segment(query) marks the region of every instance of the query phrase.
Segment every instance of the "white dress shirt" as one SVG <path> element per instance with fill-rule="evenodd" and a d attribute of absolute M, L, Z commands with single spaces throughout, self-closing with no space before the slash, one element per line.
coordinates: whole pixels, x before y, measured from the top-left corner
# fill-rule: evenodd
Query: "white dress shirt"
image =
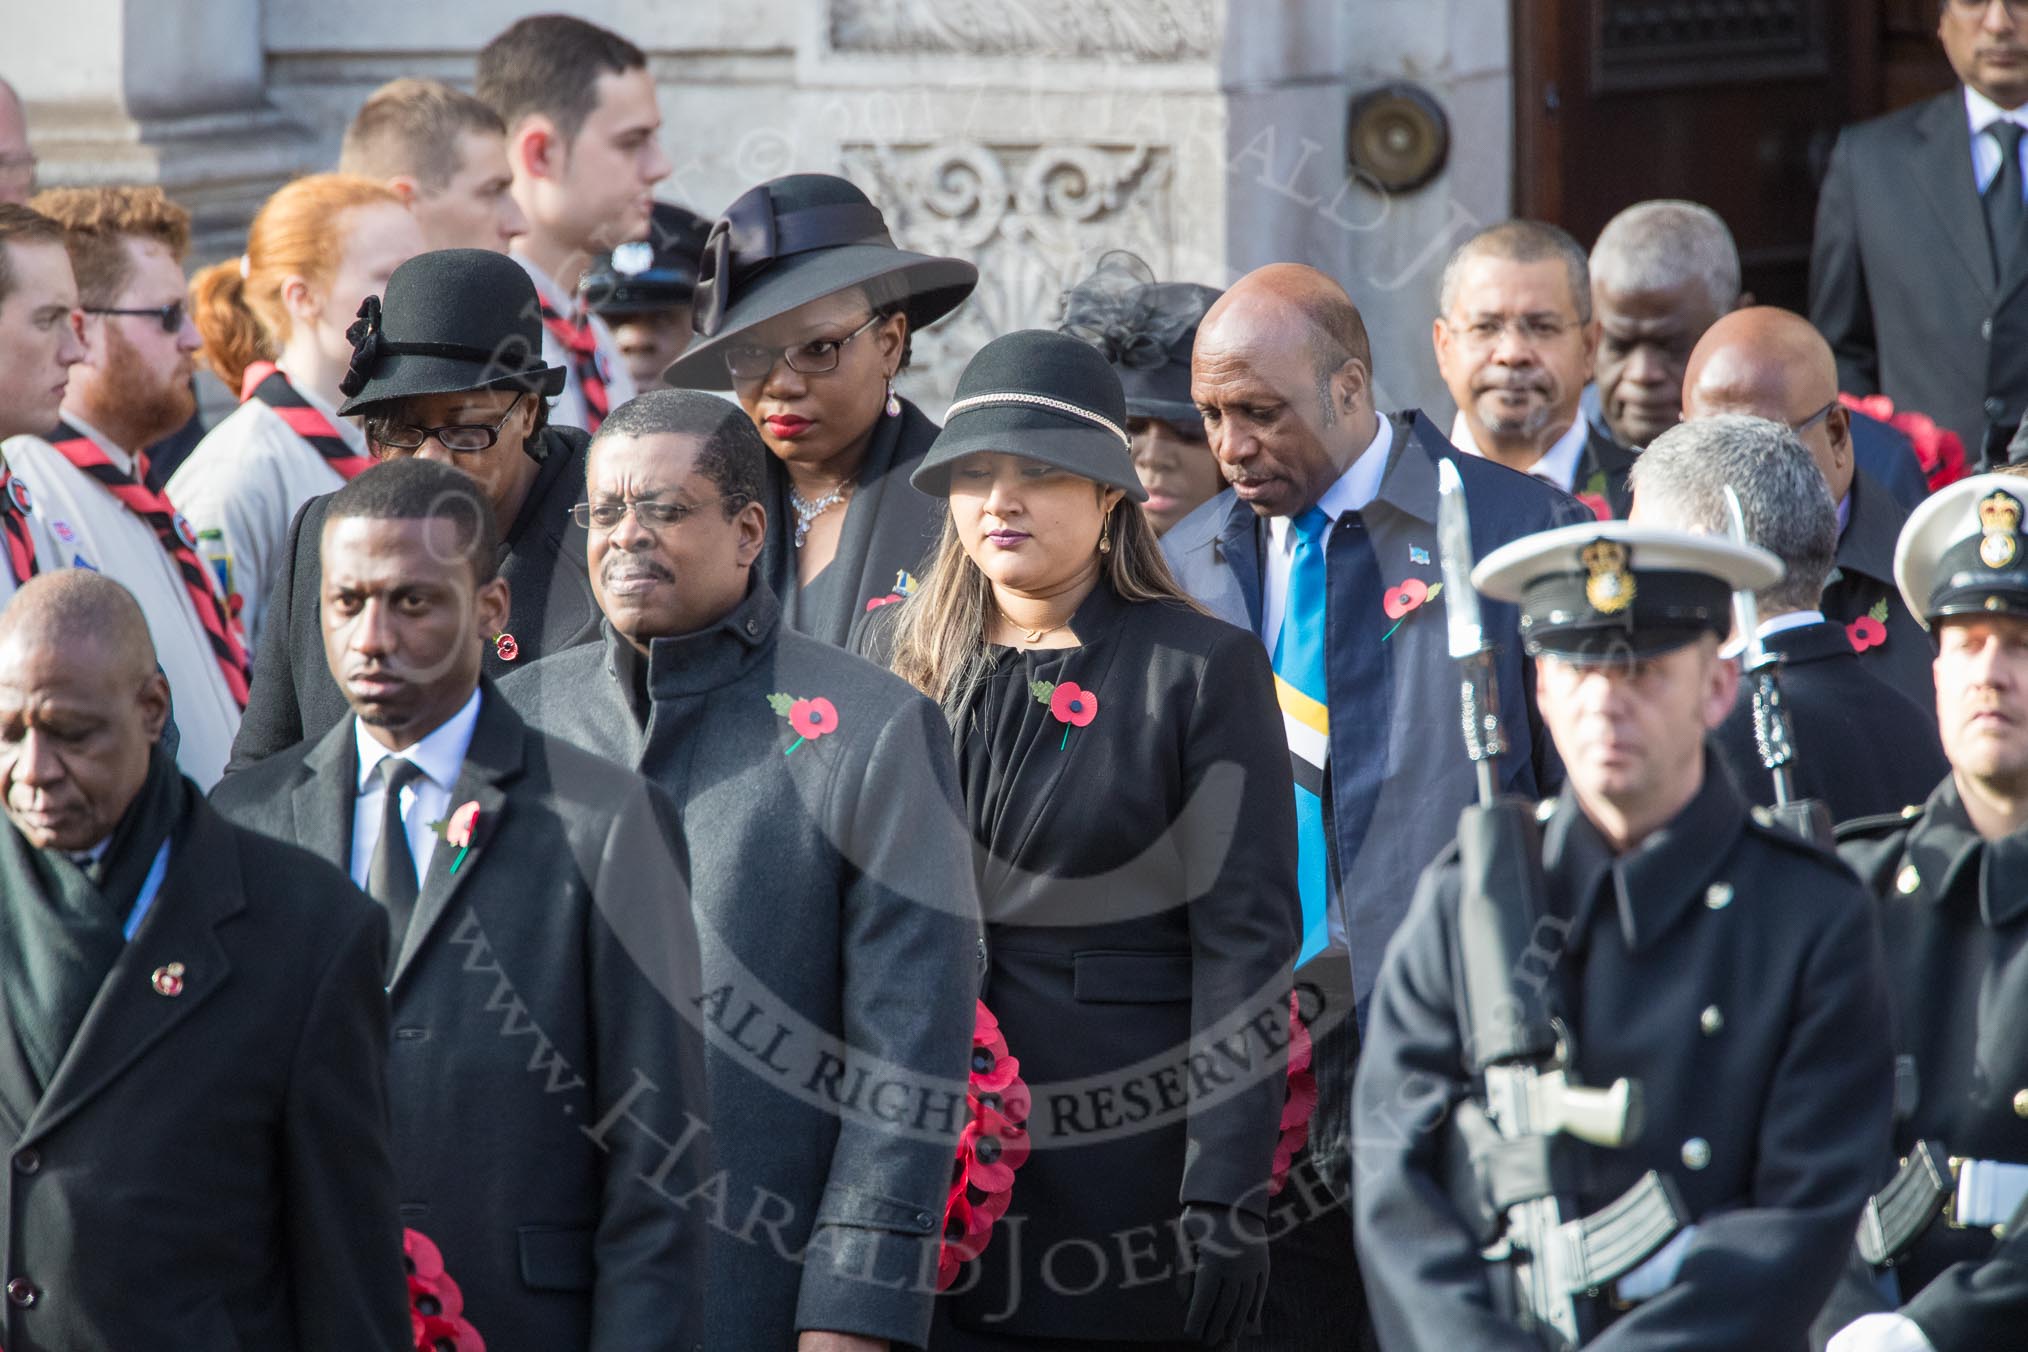
<path fill-rule="evenodd" d="M 1877 1313 L 1863 1316 L 1847 1325 L 1829 1340 L 1825 1352 L 1936 1352 L 1919 1326 L 1905 1316 L 1895 1313 Z"/>
<path fill-rule="evenodd" d="M 1963 89 L 1970 133 L 1976 185 L 1982 196 L 2000 171 L 2002 155 L 2000 147 L 1994 138 L 1983 134 L 1996 121 L 2007 120 L 2028 128 L 2028 106 L 2006 111 L 1967 84 Z M 2024 176 L 2024 192 L 2028 192 L 2028 176 Z"/>
<path fill-rule="evenodd" d="M 94 566 L 127 588 L 139 603 L 172 693 L 173 715 L 181 738 L 178 767 L 205 792 L 221 778 L 241 715 L 179 569 L 151 527 L 97 481 L 74 467 L 44 439 L 19 435 L 1 447 L 10 465 L 27 479 L 55 547 L 41 564 L 46 571 L 66 566 Z M 135 459 L 68 409 L 63 419 L 94 442 L 112 465 L 131 474 Z"/>
<path fill-rule="evenodd" d="M 1809 609 L 1783 613 L 1763 620 L 1758 627 L 1758 635 L 1763 643 L 1771 636 L 1790 630 L 1824 622 L 1826 617 L 1820 610 Z M 1721 656 L 1730 659 L 1736 659 L 1743 654 L 1745 647 L 1743 639 L 1736 635 L 1721 648 Z"/>
<path fill-rule="evenodd" d="M 448 821 L 452 808 L 451 798 L 473 734 L 482 698 L 477 688 L 458 712 L 404 752 L 393 752 L 372 737 L 365 726 L 354 719 L 358 766 L 350 864 L 351 880 L 364 890 L 379 835 L 384 787 L 374 774 L 383 759 L 395 755 L 414 763 L 422 773 L 403 789 L 403 822 L 419 879 L 426 875 L 430 859 L 440 837 L 431 824 Z M 391 941 L 398 950 L 402 937 L 396 935 Z"/>
<path fill-rule="evenodd" d="M 1316 505 L 1335 523 L 1344 513 L 1363 510 L 1378 495 L 1391 451 L 1393 432 L 1389 419 L 1380 415 L 1376 435 L 1363 452 L 1323 494 Z M 1262 638 L 1272 656 L 1279 634 L 1286 603 L 1296 535 L 1289 517 L 1271 517 L 1268 522 L 1269 537 L 1263 571 Z M 1324 538 L 1326 553 L 1335 532 L 1327 529 Z"/>
<path fill-rule="evenodd" d="M 1525 472 L 1556 487 L 1567 494 L 1577 492 L 1576 478 L 1589 430 L 1588 419 L 1581 413 L 1545 453 Z M 1455 416 L 1451 432 L 1451 443 L 1463 452 L 1484 458 L 1484 454 L 1474 439 L 1463 411 Z"/>
<path fill-rule="evenodd" d="M 339 490 L 345 481 L 321 454 L 265 403 L 251 398 L 210 430 L 169 480 L 164 493 L 198 532 L 219 531 L 233 590 L 242 600 L 240 616 L 251 652 L 255 646 L 269 588 L 281 562 L 291 522 L 304 501 Z M 355 455 L 368 455 L 364 433 L 311 391 L 296 387 L 302 398 L 325 416 Z"/>
<path fill-rule="evenodd" d="M 587 408 L 572 356 L 546 324 L 543 329 L 543 357 L 545 364 L 563 368 L 569 373 L 563 392 L 551 402 L 550 422 L 577 428 L 586 428 Z M 633 398 L 638 392 L 629 369 L 621 358 L 614 334 L 604 320 L 595 314 L 589 316 L 596 344 L 595 360 L 604 375 L 610 410 Z M 510 255 L 528 273 L 539 294 L 569 319 L 580 303 L 574 287 L 564 287 L 533 262 L 516 252 Z"/>

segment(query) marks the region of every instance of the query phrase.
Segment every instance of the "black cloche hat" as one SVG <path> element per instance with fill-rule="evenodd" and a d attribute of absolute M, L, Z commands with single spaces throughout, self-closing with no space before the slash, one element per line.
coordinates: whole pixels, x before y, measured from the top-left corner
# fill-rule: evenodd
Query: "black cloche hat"
<path fill-rule="evenodd" d="M 578 287 L 588 309 L 604 317 L 639 315 L 690 304 L 711 222 L 677 204 L 657 201 L 653 207 L 648 239 L 623 244 L 596 258 Z"/>
<path fill-rule="evenodd" d="M 1116 250 L 1102 255 L 1094 272 L 1065 294 L 1061 329 L 1101 349 L 1118 374 L 1124 391 L 1128 416 L 1201 425 L 1201 415 L 1190 396 L 1190 359 L 1200 321 L 1222 291 L 1193 283 L 1160 283 L 1144 261 L 1129 252 Z"/>
<path fill-rule="evenodd" d="M 999 452 L 1031 458 L 1123 491 L 1137 503 L 1147 498 L 1133 465 L 1122 388 L 1116 372 L 1096 348 L 1066 333 L 1022 329 L 999 337 L 980 349 L 961 374 L 943 428 L 910 479 L 916 489 L 946 497 L 952 462 L 975 452 Z"/>
<path fill-rule="evenodd" d="M 543 364 L 539 303 L 530 276 L 507 255 L 473 248 L 425 252 L 402 263 L 389 278 L 384 297 L 368 296 L 346 336 L 354 348 L 350 366 L 339 385 L 347 400 L 338 413 L 352 416 L 407 397 L 509 387 L 554 397 L 564 389 L 566 370 Z"/>
<path fill-rule="evenodd" d="M 912 330 L 918 330 L 954 310 L 977 285 L 978 270 L 966 261 L 905 251 L 894 246 L 881 213 L 855 184 L 833 175 L 799 174 L 773 180 L 745 192 L 712 227 L 700 261 L 700 276 L 693 294 L 693 339 L 683 354 L 662 373 L 665 383 L 682 388 L 725 389 L 733 384 L 721 354 L 729 339 L 814 300 L 881 279 L 906 297 L 903 306 Z"/>

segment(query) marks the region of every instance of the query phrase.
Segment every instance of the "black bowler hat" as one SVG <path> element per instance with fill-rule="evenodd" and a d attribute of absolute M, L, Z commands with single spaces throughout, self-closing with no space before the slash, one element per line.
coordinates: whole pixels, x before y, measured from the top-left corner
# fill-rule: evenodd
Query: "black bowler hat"
<path fill-rule="evenodd" d="M 1927 627 L 1948 616 L 1987 613 L 2028 616 L 2028 478 L 2007 474 L 1984 474 L 1952 483 L 1925 500 L 1910 515 L 1899 536 L 1894 561 L 1895 579 L 1906 606 Z"/>
<path fill-rule="evenodd" d="M 656 202 L 653 207 L 648 239 L 621 244 L 607 254 L 597 255 L 578 288 L 589 310 L 605 317 L 621 317 L 671 309 L 689 304 L 699 273 L 700 259 L 712 222 L 674 203 Z"/>
<path fill-rule="evenodd" d="M 980 350 L 962 372 L 942 430 L 910 479 L 915 488 L 936 496 L 948 496 L 950 467 L 955 460 L 976 452 L 1000 452 L 1037 460 L 1126 492 L 1137 503 L 1148 498 L 1132 463 L 1123 392 L 1113 368 L 1096 348 L 1064 333 L 1022 329 L 995 339 Z"/>
<path fill-rule="evenodd" d="M 894 245 L 879 211 L 856 185 L 833 175 L 799 174 L 773 180 L 743 193 L 713 226 L 700 260 L 700 275 L 693 294 L 693 339 L 684 353 L 662 373 L 665 383 L 683 388 L 726 389 L 733 384 L 721 354 L 729 339 L 809 302 L 885 278 L 885 288 L 900 293 L 912 332 L 955 310 L 977 285 L 977 269 L 966 261 L 903 251 Z"/>
<path fill-rule="evenodd" d="M 1190 395 L 1190 362 L 1199 323 L 1222 291 L 1191 283 L 1158 283 L 1145 261 L 1127 251 L 1112 251 L 1102 256 L 1094 273 L 1066 294 L 1060 329 L 1101 349 L 1118 374 L 1123 388 L 1128 416 L 1201 425 L 1201 415 Z"/>
<path fill-rule="evenodd" d="M 348 400 L 339 410 L 341 416 L 367 412 L 377 406 L 412 397 L 482 389 L 513 388 L 555 397 L 565 386 L 566 370 L 543 365 L 540 308 L 532 281 L 520 265 L 504 254 L 474 249 L 447 249 L 419 254 L 398 266 L 387 282 L 385 297 L 368 296 L 346 336 L 354 348 L 350 366 L 339 385 Z"/>
<path fill-rule="evenodd" d="M 1782 562 L 1766 550 L 1720 538 L 1615 521 L 1568 526 L 1523 537 L 1494 550 L 1473 569 L 1472 584 L 1489 598 L 1518 603 L 1524 648 L 1532 657 L 1547 654 L 1582 663 L 1644 659 L 1673 651 L 1709 632 L 1723 639 L 1732 629 L 1734 591 L 1764 589 L 1784 576 Z"/>

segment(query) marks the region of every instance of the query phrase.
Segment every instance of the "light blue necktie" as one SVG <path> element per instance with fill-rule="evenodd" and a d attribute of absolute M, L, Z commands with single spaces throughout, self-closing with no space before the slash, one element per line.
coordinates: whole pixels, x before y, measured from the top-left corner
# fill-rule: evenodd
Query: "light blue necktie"
<path fill-rule="evenodd" d="M 1320 508 L 1314 506 L 1292 520 L 1295 538 L 1281 623 L 1272 654 L 1276 685 L 1295 777 L 1299 853 L 1298 866 L 1303 928 L 1299 965 L 1323 951 L 1329 940 L 1328 911 L 1330 899 L 1329 843 L 1323 800 L 1324 778 L 1328 764 L 1329 726 L 1326 654 L 1326 604 L 1327 582 L 1325 536 L 1332 519 Z"/>

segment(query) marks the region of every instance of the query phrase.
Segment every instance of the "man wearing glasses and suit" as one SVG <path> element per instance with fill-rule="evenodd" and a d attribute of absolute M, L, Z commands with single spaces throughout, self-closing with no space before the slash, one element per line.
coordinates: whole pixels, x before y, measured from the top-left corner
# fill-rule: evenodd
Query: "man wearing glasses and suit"
<path fill-rule="evenodd" d="M 495 511 L 501 542 L 500 574 L 511 586 L 511 605 L 503 629 L 488 636 L 483 671 L 496 679 L 573 643 L 598 637 L 598 617 L 586 569 L 586 539 L 569 512 L 583 492 L 586 432 L 548 423 L 548 402 L 563 388 L 564 370 L 543 364 L 541 326 L 533 284 L 513 261 L 489 250 L 458 249 L 428 252 L 403 263 L 390 277 L 384 298 L 370 298 L 349 334 L 355 347 L 340 414 L 364 416 L 370 453 L 382 459 L 411 455 L 448 464 L 475 480 Z M 296 516 L 263 624 L 251 701 L 228 768 L 235 771 L 335 726 L 347 713 L 346 701 L 326 667 L 318 611 L 321 577 L 319 542 L 330 499 L 308 501 Z"/>
<path fill-rule="evenodd" d="M 2023 134 L 2028 125 L 2028 0 L 1938 0 L 1939 38 L 1961 85 L 1947 93 L 1844 131 L 1836 144 L 1819 200 L 1811 273 L 1809 318 L 1834 346 L 1841 390 L 1857 394 L 1886 393 L 1899 408 L 1919 410 L 1960 434 L 1971 459 L 2000 464 L 2028 400 L 2028 245 L 2024 238 Z"/>

